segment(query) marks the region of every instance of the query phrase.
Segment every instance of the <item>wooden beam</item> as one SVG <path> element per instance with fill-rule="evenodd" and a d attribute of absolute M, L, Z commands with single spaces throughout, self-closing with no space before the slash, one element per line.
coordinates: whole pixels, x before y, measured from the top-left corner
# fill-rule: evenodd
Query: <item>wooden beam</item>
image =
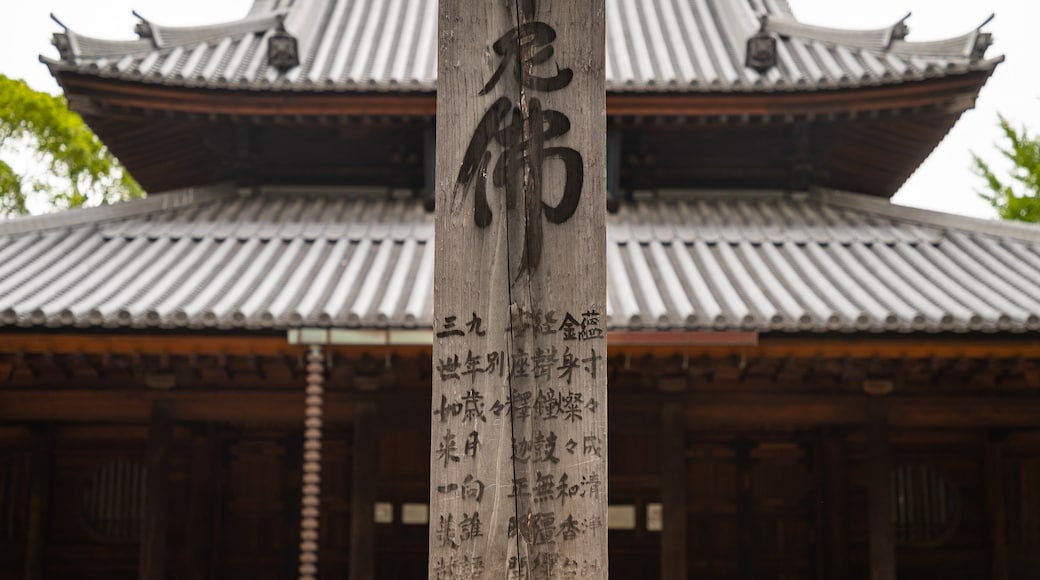
<path fill-rule="evenodd" d="M 149 418 L 152 402 L 163 402 L 177 421 L 246 421 L 296 423 L 303 414 L 304 406 L 298 391 L 276 390 L 231 391 L 82 390 L 2 389 L 0 393 L 0 421 L 143 422 Z M 786 427 L 862 426 L 867 418 L 866 396 L 854 394 L 791 395 L 750 393 L 734 394 L 720 392 L 682 395 L 685 422 L 690 429 L 769 426 Z M 895 427 L 926 428 L 1033 428 L 1040 423 L 1040 397 L 955 396 L 890 396 L 889 401 L 889 423 Z M 324 414 L 326 421 L 352 421 L 361 393 L 334 391 L 325 395 Z M 407 422 L 417 418 L 425 395 L 387 392 L 378 397 L 381 405 L 391 405 L 408 414 Z M 636 407 L 645 402 L 645 397 L 619 396 L 620 404 Z"/>
<path fill-rule="evenodd" d="M 24 572 L 24 580 L 39 580 L 45 577 L 46 567 L 46 559 L 47 533 L 50 509 L 52 451 L 53 447 L 53 432 L 49 425 L 43 425 L 35 428 L 32 436 L 31 445 L 32 452 L 30 460 L 31 472 L 31 488 L 29 492 L 28 519 Z"/>
<path fill-rule="evenodd" d="M 1009 562 L 1008 558 L 1006 504 L 1004 494 L 1003 459 L 1003 443 L 997 434 L 988 431 L 985 435 L 983 464 L 985 471 L 986 508 L 990 553 L 990 571 L 992 580 L 1009 580 Z"/>
<path fill-rule="evenodd" d="M 166 354 L 172 356 L 198 354 L 226 355 L 243 354 L 261 356 L 301 356 L 306 350 L 304 346 L 288 344 L 284 334 L 273 336 L 254 335 L 250 336 L 212 336 L 166 335 L 152 333 L 130 334 L 74 334 L 9 333 L 0 335 L 0 352 L 8 352 L 97 355 L 112 354 Z"/>
<path fill-rule="evenodd" d="M 11 420 L 98 421 L 109 422 L 144 422 L 149 419 L 153 402 L 164 403 L 173 417 L 179 420 L 208 421 L 270 421 L 296 423 L 303 414 L 303 402 L 297 391 L 243 392 L 170 391 L 159 392 L 141 389 L 133 391 L 80 391 L 6 390 L 0 392 L 0 419 Z M 349 419 L 353 412 L 353 404 L 341 396 L 338 402 L 329 406 L 333 408 L 332 415 L 341 420 Z"/>
<path fill-rule="evenodd" d="M 891 454 L 888 431 L 889 427 L 886 400 L 879 398 L 872 398 L 868 405 L 868 419 L 866 427 L 866 469 L 867 479 L 870 580 L 896 580 L 896 563 L 894 529 L 892 514 L 891 475 Z"/>
<path fill-rule="evenodd" d="M 366 402 L 358 405 L 354 421 L 352 450 L 353 454 L 351 501 L 350 543 L 349 554 L 349 579 L 354 580 L 363 580 L 375 578 L 375 543 L 374 508 L 378 475 L 377 450 L 379 446 L 379 429 L 376 406 L 372 403 Z"/>
<path fill-rule="evenodd" d="M 652 332 L 646 332 L 648 340 L 638 342 L 634 336 L 642 333 L 624 333 L 627 344 L 613 345 L 615 333 L 610 333 L 610 355 L 625 354 L 633 357 L 642 356 L 664 357 L 678 355 L 719 357 L 737 355 L 778 358 L 811 358 L 888 359 L 964 358 L 969 359 L 996 358 L 1040 358 L 1040 339 L 986 340 L 968 337 L 922 339 L 901 337 L 879 338 L 851 338 L 835 337 L 806 339 L 768 336 L 759 336 L 757 345 L 723 344 L 705 344 L 707 337 L 686 345 L 673 344 L 665 345 L 657 344 Z M 740 340 L 739 335 L 730 338 Z M 706 333 L 689 333 L 695 335 Z"/>
<path fill-rule="evenodd" d="M 1040 408 L 1040 400 L 1036 397 L 991 397 L 949 396 L 937 395 L 935 396 L 894 397 L 889 399 L 889 421 L 891 425 L 899 427 L 908 426 L 923 428 L 955 427 L 968 428 L 995 427 L 1034 427 L 1040 423 L 1037 413 Z"/>
<path fill-rule="evenodd" d="M 687 423 L 691 428 L 742 426 L 861 426 L 867 419 L 867 398 L 859 395 L 782 395 L 699 393 L 686 396 L 685 414 Z M 933 428 L 946 427 L 966 428 L 991 427 L 1032 427 L 1040 422 L 1040 400 L 1035 398 L 970 396 L 903 396 L 888 399 L 888 423 L 897 427 Z"/>
<path fill-rule="evenodd" d="M 903 337 L 875 338 L 794 338 L 758 336 L 754 333 L 656 332 L 620 332 L 608 332 L 609 353 L 636 356 L 720 356 L 739 355 L 782 358 L 849 358 L 853 359 L 938 358 L 1040 358 L 1040 340 L 1024 338 L 1014 340 L 965 337 L 920 339 Z M 73 334 L 0 333 L 0 353 L 109 355 L 124 354 L 208 355 L 287 356 L 298 357 L 304 354 L 305 346 L 288 344 L 285 336 L 241 335 L 206 336 L 141 334 Z M 427 356 L 432 353 L 430 344 L 392 344 L 392 334 L 374 330 L 372 344 L 351 345 L 329 345 L 324 347 L 336 356 L 354 356 L 365 353 L 380 356 L 390 353 L 401 356 Z M 429 328 L 420 332 L 432 333 Z"/>
<path fill-rule="evenodd" d="M 692 429 L 710 429 L 719 427 L 780 425 L 795 426 L 852 425 L 862 424 L 865 414 L 864 401 L 861 396 L 789 396 L 733 395 L 722 393 L 699 393 L 684 396 L 686 424 Z"/>
<path fill-rule="evenodd" d="M 155 403 L 152 408 L 148 424 L 148 434 L 146 456 L 145 499 L 140 543 L 139 580 L 164 580 L 166 576 L 167 557 L 168 495 L 170 472 L 170 460 L 173 423 L 169 410 L 160 403 Z"/>
<path fill-rule="evenodd" d="M 681 403 L 666 403 L 662 409 L 660 426 L 661 482 L 661 494 L 663 521 L 661 541 L 661 580 L 687 580 L 687 474 L 686 451 L 686 427 Z"/>

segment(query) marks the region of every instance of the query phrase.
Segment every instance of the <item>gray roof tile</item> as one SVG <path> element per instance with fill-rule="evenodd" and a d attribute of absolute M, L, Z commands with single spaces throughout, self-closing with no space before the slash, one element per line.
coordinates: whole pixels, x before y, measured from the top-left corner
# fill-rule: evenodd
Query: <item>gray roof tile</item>
<path fill-rule="evenodd" d="M 0 223 L 0 327 L 43 327 L 279 329 L 303 326 L 358 328 L 430 328 L 432 315 L 433 219 L 416 200 L 391 200 L 384 192 L 311 193 L 288 190 L 241 195 L 225 187 L 178 192 L 134 202 Z M 608 218 L 608 324 L 616 329 L 756 330 L 762 332 L 895 332 L 1038 331 L 1040 322 L 1040 228 L 976 220 L 893 206 L 884 200 L 822 190 L 806 196 L 747 192 L 659 192 L 657 199 L 631 204 Z"/>
<path fill-rule="evenodd" d="M 786 2 L 767 0 L 606 0 L 607 88 L 614 92 L 730 92 L 799 91 L 897 83 L 992 68 L 1000 59 L 983 59 L 990 36 L 977 30 L 949 39 L 931 42 L 906 42 L 904 21 L 879 30 L 851 31 L 798 23 Z M 244 19 L 222 24 L 185 28 L 164 27 L 145 21 L 142 27 L 150 37 L 134 41 L 108 41 L 86 37 L 69 30 L 56 35 L 56 43 L 64 48 L 60 61 L 48 61 L 53 69 L 140 82 L 179 86 L 263 90 L 341 91 L 433 91 L 436 79 L 437 0 L 303 0 L 296 2 L 257 1 Z M 267 39 L 284 15 L 286 29 L 299 38 L 301 64 L 283 74 L 266 63 Z M 778 65 L 762 74 L 744 65 L 746 40 L 760 29 L 778 38 Z"/>

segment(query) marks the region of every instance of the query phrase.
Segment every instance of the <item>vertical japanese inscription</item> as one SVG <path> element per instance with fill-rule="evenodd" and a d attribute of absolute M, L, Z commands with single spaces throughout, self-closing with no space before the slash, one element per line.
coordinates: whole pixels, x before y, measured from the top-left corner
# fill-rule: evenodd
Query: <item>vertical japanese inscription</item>
<path fill-rule="evenodd" d="M 437 202 L 431 462 L 430 578 L 606 578 L 606 532 L 606 455 L 605 136 L 603 0 L 491 0 L 481 3 L 459 0 L 441 0 L 439 28 Z"/>

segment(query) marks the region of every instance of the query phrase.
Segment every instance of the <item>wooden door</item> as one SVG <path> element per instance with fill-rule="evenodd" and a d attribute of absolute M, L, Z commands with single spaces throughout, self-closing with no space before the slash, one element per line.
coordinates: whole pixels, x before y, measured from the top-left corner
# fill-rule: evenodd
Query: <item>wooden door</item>
<path fill-rule="evenodd" d="M 1014 434 L 1006 440 L 1002 474 L 1007 546 L 1009 577 L 1013 580 L 1031 580 L 1040 577 L 1040 431 Z"/>
<path fill-rule="evenodd" d="M 32 475 L 35 461 L 49 461 L 50 457 L 42 458 L 33 455 L 29 436 L 26 430 L 3 427 L 0 431 L 0 578 L 13 577 L 20 577 L 25 564 L 24 558 L 26 553 L 30 514 L 29 504 L 33 486 Z"/>
<path fill-rule="evenodd" d="M 217 578 L 259 580 L 292 577 L 297 555 L 299 507 L 299 458 L 300 442 L 279 434 L 249 433 L 224 441 L 221 481 L 222 490 L 221 513 L 218 529 L 219 557 Z"/>
<path fill-rule="evenodd" d="M 64 426 L 56 430 L 52 470 L 51 505 L 47 535 L 44 577 L 86 580 L 137 579 L 140 535 L 144 515 L 145 481 L 145 428 L 139 427 L 92 426 Z"/>
<path fill-rule="evenodd" d="M 687 570 L 692 579 L 747 579 L 801 580 L 815 577 L 815 476 L 813 470 L 814 446 L 793 440 L 746 439 L 694 441 L 687 450 L 688 470 Z"/>
<path fill-rule="evenodd" d="M 598 522 L 598 525 L 608 525 L 609 557 L 609 572 L 611 578 L 660 578 L 661 526 L 654 523 L 655 518 L 659 523 L 660 518 L 649 515 L 655 505 L 660 507 L 660 454 L 657 449 L 659 438 L 655 432 L 616 429 L 610 432 L 609 459 L 609 504 L 608 521 L 611 513 L 620 515 L 619 521 Z M 621 425 L 622 421 L 615 421 L 614 425 Z"/>
<path fill-rule="evenodd" d="M 376 578 L 422 578 L 427 576 L 428 543 L 429 531 L 428 523 L 429 475 L 428 436 L 430 424 L 419 422 L 415 429 L 385 429 L 380 431 L 378 441 L 368 442 L 379 450 L 377 475 L 379 483 L 375 501 L 389 506 L 392 514 L 388 521 L 376 523 L 375 552 Z M 456 485 L 459 493 L 482 494 L 491 492 L 473 482 L 445 482 L 435 485 Z"/>

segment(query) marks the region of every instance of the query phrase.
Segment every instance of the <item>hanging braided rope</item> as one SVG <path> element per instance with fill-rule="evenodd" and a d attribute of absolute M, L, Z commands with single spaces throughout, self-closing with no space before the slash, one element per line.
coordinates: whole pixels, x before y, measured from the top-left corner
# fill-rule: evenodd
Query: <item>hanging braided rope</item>
<path fill-rule="evenodd" d="M 319 346 L 312 346 L 307 356 L 304 447 L 301 510 L 301 534 L 299 576 L 299 580 L 316 580 L 317 574 L 319 535 L 321 460 L 324 369 L 323 356 Z"/>

